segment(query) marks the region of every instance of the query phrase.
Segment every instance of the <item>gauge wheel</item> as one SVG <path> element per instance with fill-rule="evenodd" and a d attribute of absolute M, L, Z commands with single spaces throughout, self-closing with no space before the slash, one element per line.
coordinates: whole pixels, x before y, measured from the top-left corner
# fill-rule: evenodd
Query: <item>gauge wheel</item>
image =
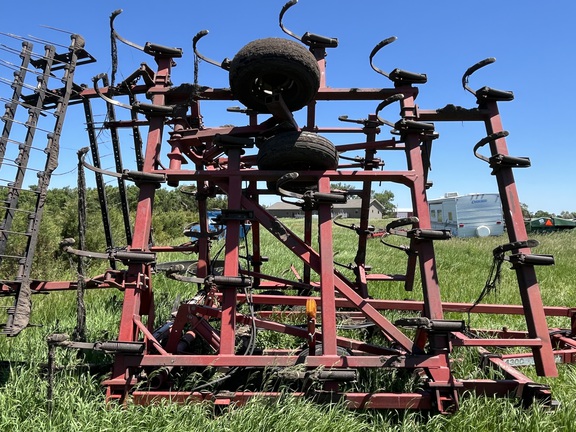
<path fill-rule="evenodd" d="M 338 153 L 333 143 L 324 137 L 315 133 L 304 131 L 289 131 L 272 136 L 260 144 L 257 159 L 258 168 L 265 170 L 291 170 L 295 171 L 306 170 L 321 170 L 336 169 L 338 165 Z"/>
<path fill-rule="evenodd" d="M 333 143 L 324 137 L 314 133 L 305 131 L 290 131 L 275 135 L 260 144 L 257 159 L 259 170 L 280 170 L 294 172 L 298 172 L 314 170 L 332 170 L 338 167 L 338 153 Z M 296 180 L 286 184 L 283 188 L 295 192 L 301 192 L 317 186 L 317 181 L 300 181 Z M 268 189 L 275 191 L 276 187 L 275 182 L 268 182 Z"/>
<path fill-rule="evenodd" d="M 238 52 L 230 63 L 229 76 L 231 90 L 235 98 L 249 108 L 262 113 L 269 113 L 266 103 L 266 99 L 274 94 L 281 94 L 286 105 L 290 111 L 296 111 L 302 108 L 312 101 L 318 90 L 320 83 L 320 71 L 315 57 L 302 45 L 296 42 L 280 38 L 267 38 L 256 40 L 247 44 Z"/>

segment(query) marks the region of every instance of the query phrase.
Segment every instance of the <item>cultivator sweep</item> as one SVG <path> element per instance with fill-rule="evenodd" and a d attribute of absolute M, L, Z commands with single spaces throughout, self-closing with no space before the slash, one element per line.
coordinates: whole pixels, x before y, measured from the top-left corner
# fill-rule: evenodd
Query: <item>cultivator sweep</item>
<path fill-rule="evenodd" d="M 375 56 L 396 38 L 382 40 L 369 55 L 370 65 L 392 85 L 382 88 L 328 88 L 325 52 L 338 46 L 338 39 L 307 33 L 300 38 L 283 25 L 283 16 L 296 2 L 286 3 L 279 16 L 282 30 L 297 41 L 279 38 L 259 39 L 248 44 L 231 59 L 218 63 L 201 54 L 198 48 L 206 30 L 193 38 L 196 57 L 229 72 L 230 89 L 217 89 L 194 83 L 173 85 L 170 72 L 183 50 L 150 43 L 140 46 L 113 32 L 116 39 L 153 57 L 156 70 L 144 64 L 121 83 L 109 82 L 106 75 L 95 76 L 92 88 L 67 87 L 63 97 L 84 103 L 92 160 L 82 166 L 95 172 L 108 248 L 105 252 L 85 251 L 66 242 L 66 252 L 110 261 L 110 269 L 102 276 L 85 278 L 86 288 L 122 290 L 124 296 L 117 340 L 94 343 L 72 341 L 62 335 L 52 335 L 49 346 L 98 349 L 115 354 L 111 377 L 104 382 L 108 399 L 145 404 L 164 398 L 177 402 L 210 400 L 219 405 L 244 402 L 254 396 L 277 397 L 286 392 L 320 401 L 343 401 L 352 409 L 417 409 L 453 413 L 464 390 L 493 395 L 515 394 L 528 404 L 535 400 L 553 405 L 549 388 L 532 381 L 512 365 L 533 364 L 539 376 L 557 376 L 556 363 L 576 361 L 576 320 L 574 307 L 543 307 L 535 267 L 554 264 L 553 256 L 532 254 L 536 242 L 528 240 L 512 171 L 531 165 L 527 158 L 509 156 L 498 104 L 513 99 L 513 93 L 485 87 L 475 91 L 468 86 L 469 76 L 495 60 L 487 59 L 466 70 L 462 83 L 477 100 L 474 108 L 449 105 L 441 109 L 424 110 L 414 102 L 427 75 L 396 69 L 389 73 L 375 66 Z M 442 302 L 433 243 L 450 239 L 450 231 L 432 229 L 426 193 L 432 143 L 437 137 L 435 122 L 483 122 L 487 135 L 474 146 L 474 154 L 487 163 L 499 187 L 509 241 L 494 250 L 495 273 L 505 260 L 513 265 L 522 305 L 472 304 Z M 410 192 L 414 217 L 392 221 L 379 236 L 403 236 L 408 244 L 396 247 L 407 254 L 406 274 L 376 274 L 366 261 L 368 239 L 375 234 L 368 220 L 372 186 L 382 181 L 404 185 Z M 152 228 L 155 194 L 159 187 L 193 186 L 199 210 L 199 230 L 187 230 L 193 241 L 175 246 L 154 244 Z M 463 320 L 445 319 L 447 312 L 524 315 L 527 331 L 471 330 Z M 154 281 L 160 271 L 182 285 L 182 299 L 165 324 L 155 324 Z M 454 375 L 453 358 L 455 346 L 479 350 L 484 366 L 500 370 L 502 379 L 462 379 Z M 345 105 L 350 101 L 374 101 L 375 111 L 358 120 L 340 117 L 349 127 L 318 125 L 319 102 Z M 112 240 L 103 177 L 118 178 L 127 242 L 118 248 Z M 304 214 L 304 235 L 297 235 L 258 202 L 261 195 L 274 194 L 299 206 Z M 104 99 L 108 118 L 103 126 L 112 138 L 117 170 L 108 172 L 100 167 L 92 101 Z M 292 278 L 268 272 L 261 240 L 265 229 L 279 246 L 301 261 L 301 271 L 293 265 Z M 241 126 L 206 127 L 200 108 L 215 101 L 240 101 L 246 108 L 232 108 L 247 118 Z M 28 282 L 24 273 L 12 281 L 4 281 L 2 292 L 16 294 L 17 302 L 32 293 L 77 288 L 77 282 Z M 355 261 L 342 272 L 334 262 L 333 231 L 349 228 L 357 234 Z M 406 375 L 416 382 L 411 391 L 358 388 L 360 374 L 387 371 L 397 380 Z M 401 283 L 411 292 L 419 275 L 423 301 L 379 299 L 372 296 L 371 285 L 379 282 Z M 359 226 L 332 219 L 332 205 L 345 202 L 353 194 L 362 200 Z M 301 349 L 261 349 L 256 342 L 260 330 L 300 338 Z M 136 170 L 123 169 L 118 130 L 133 131 Z M 388 151 L 403 151 L 406 157 L 406 169 L 384 170 L 380 155 Z M 132 182 L 140 189 L 132 225 L 125 198 L 124 182 Z M 208 216 L 207 198 L 224 193 L 228 204 L 214 220 Z M 184 252 L 197 254 L 194 264 L 171 259 L 169 264 L 156 263 L 158 253 L 177 254 Z M 177 386 L 178 377 L 188 373 L 202 374 L 204 381 L 189 388 Z M 548 328 L 547 316 L 568 317 L 572 328 L 565 330 Z M 381 118 L 382 109 L 399 106 L 400 117 L 395 123 Z M 322 135 L 337 133 L 350 139 L 344 144 L 335 145 Z M 331 183 L 360 185 L 356 190 L 332 190 Z M 213 246 L 225 229 L 222 258 Z M 504 355 L 491 353 L 494 347 L 515 348 L 514 353 Z M 350 336 L 345 331 L 368 329 L 370 337 Z M 305 122 L 300 126 L 292 113 L 304 108 Z M 129 119 L 117 120 L 114 110 L 129 111 Z M 13 104 L 32 103 L 15 92 Z M 37 97 L 37 110 L 47 109 L 47 102 Z M 392 127 L 393 138 L 380 138 L 387 127 Z M 10 335 L 19 332 L 10 321 L 5 328 Z M 492 277 L 482 294 L 494 287 Z M 10 231 L 6 221 L 2 233 Z"/>

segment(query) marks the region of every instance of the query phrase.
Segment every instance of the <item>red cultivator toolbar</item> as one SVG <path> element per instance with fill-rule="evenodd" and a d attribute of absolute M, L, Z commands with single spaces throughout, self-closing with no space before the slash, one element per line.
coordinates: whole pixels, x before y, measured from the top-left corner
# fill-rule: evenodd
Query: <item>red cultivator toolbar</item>
<path fill-rule="evenodd" d="M 484 87 L 474 92 L 468 85 L 469 76 L 495 60 L 489 58 L 469 68 L 461 81 L 477 100 L 473 109 L 450 105 L 436 110 L 421 109 L 414 103 L 427 75 L 396 69 L 388 74 L 375 65 L 375 56 L 396 38 L 385 39 L 369 55 L 371 67 L 391 84 L 385 88 L 328 88 L 325 55 L 339 40 L 309 33 L 299 37 L 283 26 L 283 16 L 297 1 L 286 3 L 280 15 L 281 28 L 296 41 L 274 37 L 250 42 L 231 59 L 218 63 L 198 52 L 206 30 L 193 39 L 197 57 L 229 72 L 230 89 L 214 89 L 195 83 L 175 85 L 169 76 L 182 50 L 149 43 L 141 46 L 126 40 L 113 30 L 114 38 L 152 56 L 156 68 L 143 64 L 120 84 L 102 74 L 93 79 L 93 88 L 76 88 L 69 76 L 62 97 L 84 106 L 90 146 L 79 154 L 82 166 L 95 172 L 108 248 L 107 252 L 89 252 L 69 241 L 62 246 L 81 261 L 86 256 L 110 261 L 107 273 L 75 282 L 31 281 L 25 271 L 12 281 L 4 281 L 1 292 L 17 297 L 4 332 L 16 336 L 27 324 L 30 293 L 90 288 L 122 290 L 124 296 L 117 340 L 94 343 L 70 341 L 65 335 L 52 335 L 49 340 L 51 354 L 56 346 L 101 350 L 115 354 L 111 377 L 104 382 L 109 400 L 149 403 L 163 397 L 178 402 L 210 400 L 217 404 L 242 403 L 254 396 L 277 397 L 286 392 L 320 401 L 344 400 L 350 408 L 436 410 L 445 414 L 458 408 L 459 395 L 466 390 L 495 395 L 517 394 L 527 405 L 534 400 L 553 404 L 549 388 L 530 380 L 513 365 L 533 364 L 539 376 L 557 376 L 556 363 L 576 361 L 575 308 L 543 306 L 534 267 L 554 264 L 553 256 L 532 254 L 536 241 L 528 240 L 512 171 L 531 166 L 527 158 L 509 156 L 498 104 L 514 99 L 511 92 Z M 475 156 L 486 162 L 499 187 L 508 239 L 494 251 L 495 273 L 506 260 L 516 273 L 522 305 L 459 304 L 442 302 L 433 243 L 451 238 L 449 230 L 432 230 L 426 192 L 436 122 L 481 122 L 487 133 L 474 147 Z M 410 191 L 414 216 L 393 221 L 377 237 L 397 235 L 406 238 L 407 265 L 405 275 L 374 274 L 365 261 L 368 239 L 377 235 L 368 222 L 372 188 L 381 181 L 402 184 Z M 199 224 L 186 232 L 193 240 L 183 245 L 156 245 L 153 239 L 154 198 L 159 188 L 193 185 L 199 211 Z M 165 325 L 155 327 L 154 273 L 162 272 L 196 295 L 180 302 Z M 446 312 L 524 315 L 527 332 L 474 330 L 461 321 L 444 319 Z M 366 390 L 352 384 L 366 371 L 383 369 L 410 374 L 416 382 L 412 392 Z M 302 275 L 293 267 L 298 281 L 267 272 L 267 258 L 262 255 L 261 234 L 265 230 L 300 263 Z M 453 374 L 453 347 L 479 350 L 484 367 L 500 369 L 502 379 L 462 379 Z M 373 101 L 375 110 L 364 119 L 340 118 L 348 127 L 325 126 L 316 122 L 322 102 L 345 105 L 351 101 Z M 116 171 L 101 169 L 91 101 L 104 99 L 108 117 L 103 127 L 110 132 L 116 160 Z M 113 246 L 104 182 L 105 175 L 117 178 L 124 218 L 126 247 Z M 246 108 L 234 108 L 247 119 L 241 126 L 206 127 L 200 108 L 215 101 L 240 101 Z M 298 235 L 260 204 L 260 196 L 272 193 L 298 206 L 304 215 L 304 235 Z M 351 278 L 334 265 L 333 227 L 353 229 L 358 236 Z M 424 301 L 373 299 L 370 285 L 380 280 L 402 283 L 409 292 L 419 275 Z M 256 342 L 257 332 L 263 330 L 301 338 L 301 350 L 261 349 Z M 346 202 L 353 194 L 361 199 L 359 226 L 332 219 L 332 206 Z M 132 131 L 137 169 L 124 170 L 120 153 L 120 130 Z M 388 151 L 405 152 L 406 170 L 384 170 L 380 157 Z M 195 262 L 157 263 L 157 253 L 195 253 Z M 201 384 L 184 389 L 176 385 L 177 376 L 194 372 L 210 377 Z M 133 182 L 139 189 L 136 213 L 130 219 L 124 183 Z M 218 194 L 227 196 L 227 208 L 209 216 L 207 199 Z M 549 329 L 546 316 L 568 317 L 572 325 L 569 330 Z M 368 329 L 379 338 L 345 337 L 341 330 Z M 397 106 L 400 119 L 393 123 L 380 117 L 383 108 Z M 80 47 L 73 42 L 64 63 L 72 70 Z M 359 189 L 344 191 L 332 190 L 332 183 L 359 183 Z M 18 200 L 8 200 L 3 236 L 11 233 L 6 223 Z M 351 138 L 343 144 L 334 144 L 323 135 L 335 133 Z M 517 348 L 518 354 L 496 355 L 490 350 L 495 347 Z M 213 250 L 216 240 L 223 235 L 223 259 Z M 130 111 L 130 120 L 117 120 L 115 110 Z M 292 113 L 304 109 L 305 124 L 299 124 Z M 398 319 L 391 321 L 382 311 L 397 311 Z M 42 95 L 37 91 L 39 108 L 48 109 Z M 489 280 L 483 294 L 492 289 L 495 279 Z M 342 315 L 354 324 L 341 326 Z M 394 138 L 381 137 L 391 127 Z M 93 164 L 83 161 L 90 151 Z"/>

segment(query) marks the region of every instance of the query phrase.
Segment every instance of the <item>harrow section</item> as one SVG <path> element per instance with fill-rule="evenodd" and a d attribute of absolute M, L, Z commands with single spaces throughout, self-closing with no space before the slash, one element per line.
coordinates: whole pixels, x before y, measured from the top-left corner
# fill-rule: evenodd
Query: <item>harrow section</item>
<path fill-rule="evenodd" d="M 84 49 L 84 41 L 81 36 L 74 34 L 69 47 L 59 54 L 56 46 L 48 44 L 42 54 L 33 53 L 33 42 L 14 35 L 4 35 L 22 42 L 21 52 L 2 44 L 4 52 L 20 58 L 20 65 L 3 59 L 2 66 L 13 71 L 13 82 L 1 77 L 2 83 L 10 86 L 14 90 L 11 98 L 5 100 L 5 112 L 1 119 L 4 124 L 0 141 L 0 189 L 3 217 L 0 227 L 0 262 L 2 270 L 3 295 L 15 295 L 15 304 L 7 310 L 7 321 L 2 330 L 5 335 L 16 336 L 29 324 L 32 288 L 31 272 L 46 196 L 52 173 L 58 167 L 59 143 L 65 115 L 71 97 L 83 90 L 73 82 L 76 67 L 94 60 Z M 43 117 L 48 117 L 52 122 L 44 121 Z"/>
<path fill-rule="evenodd" d="M 532 254 L 535 242 L 528 240 L 512 171 L 529 166 L 529 159 L 509 156 L 498 104 L 513 99 L 513 93 L 485 87 L 473 92 L 468 86 L 468 77 L 494 60 L 485 60 L 465 71 L 462 84 L 476 97 L 476 106 L 424 110 L 416 105 L 419 86 L 427 82 L 427 75 L 396 69 L 388 74 L 374 64 L 377 53 L 396 38 L 384 39 L 370 54 L 370 64 L 391 86 L 382 88 L 328 88 L 325 54 L 338 46 L 338 39 L 307 33 L 300 38 L 282 25 L 283 16 L 296 2 L 286 3 L 280 15 L 281 28 L 298 42 L 278 38 L 264 39 L 248 44 L 230 61 L 216 62 L 199 53 L 198 46 L 207 32 L 200 32 L 193 41 L 197 57 L 230 72 L 231 89 L 214 89 L 195 82 L 173 85 L 170 72 L 182 50 L 150 43 L 139 46 L 112 32 L 117 39 L 153 57 L 155 69 L 144 64 L 121 83 L 110 83 L 104 74 L 93 78 L 94 87 L 75 92 L 70 85 L 63 94 L 84 104 L 93 163 L 83 165 L 95 173 L 109 250 L 101 253 L 65 247 L 71 254 L 109 259 L 111 266 L 104 276 L 86 279 L 86 288 L 120 288 L 124 296 L 117 340 L 103 343 L 73 342 L 62 336 L 51 337 L 50 346 L 100 349 L 115 354 L 112 376 L 104 382 L 108 399 L 146 404 L 162 398 L 180 402 L 211 400 L 217 404 L 242 403 L 255 395 L 277 397 L 288 388 L 294 395 L 325 401 L 345 400 L 352 409 L 423 409 L 449 413 L 458 408 L 459 394 L 466 389 L 493 395 L 517 394 L 528 404 L 535 399 L 552 405 L 549 388 L 531 381 L 510 363 L 534 364 L 539 376 L 556 376 L 558 363 L 576 360 L 575 309 L 543 306 L 534 267 L 554 264 L 553 256 Z M 487 135 L 473 148 L 476 155 L 487 163 L 498 184 L 509 240 L 494 251 L 495 263 L 510 262 L 515 270 L 522 305 L 443 303 L 433 244 L 450 239 L 450 231 L 431 229 L 427 195 L 432 143 L 438 138 L 435 122 L 483 122 Z M 383 181 L 404 185 L 410 192 L 414 217 L 391 222 L 382 235 L 404 237 L 408 244 L 399 248 L 407 254 L 406 274 L 376 274 L 366 261 L 368 239 L 375 234 L 368 220 L 372 186 Z M 158 245 L 153 242 L 152 219 L 157 188 L 183 186 L 193 186 L 199 210 L 199 230 L 187 232 L 193 240 L 183 245 Z M 123 199 L 126 246 L 117 248 L 111 236 L 103 178 L 109 175 L 117 178 L 121 195 L 126 180 L 140 188 L 133 225 Z M 446 312 L 524 315 L 527 332 L 473 331 L 463 321 L 445 319 Z M 181 302 L 165 325 L 155 325 L 154 280 L 159 271 L 182 285 L 182 293 L 195 293 Z M 501 370 L 504 379 L 465 380 L 454 376 L 452 360 L 454 346 L 480 350 L 485 365 Z M 348 127 L 317 124 L 319 102 L 345 105 L 352 101 L 374 101 L 375 110 L 359 121 L 341 117 Z M 107 103 L 107 127 L 114 143 L 116 170 L 111 172 L 101 169 L 91 102 L 102 99 Z M 296 280 L 268 272 L 261 242 L 264 230 L 301 263 L 301 273 L 293 267 Z M 246 122 L 239 126 L 207 127 L 200 108 L 215 101 L 243 102 Z M 412 377 L 417 383 L 411 391 L 357 389 L 358 375 L 385 369 Z M 304 234 L 298 235 L 260 204 L 261 195 L 274 194 L 299 206 L 304 214 Z M 334 264 L 333 229 L 354 229 L 357 240 L 351 278 Z M 371 285 L 378 282 L 402 283 L 407 291 L 413 291 L 419 278 L 423 301 L 373 299 Z M 257 343 L 258 331 L 275 332 L 301 338 L 301 349 L 261 349 Z M 333 220 L 332 205 L 345 202 L 353 194 L 362 200 L 359 226 Z M 17 280 L 3 284 L 23 299 L 32 291 L 76 289 L 75 282 L 31 283 Z M 118 130 L 132 130 L 137 170 L 123 169 Z M 384 170 L 381 155 L 391 150 L 405 153 L 406 169 Z M 219 373 L 192 388 L 179 388 L 175 375 L 192 372 L 207 375 Z M 228 203 L 215 222 L 208 216 L 207 197 L 224 193 Z M 196 253 L 194 265 L 170 260 L 169 264 L 156 263 L 157 253 Z M 572 329 L 556 332 L 548 328 L 546 316 L 570 317 Z M 343 336 L 341 317 L 346 317 L 350 329 L 370 328 L 371 338 Z M 383 108 L 397 106 L 400 119 L 393 123 L 380 117 Z M 346 191 L 331 190 L 333 182 L 359 184 L 357 189 Z M 517 348 L 520 354 L 490 355 L 493 347 Z M 336 133 L 348 139 L 336 146 L 323 136 Z M 222 259 L 213 247 L 225 227 Z M 129 120 L 116 120 L 115 110 L 129 109 Z M 272 375 L 275 383 L 265 390 L 256 385 Z M 301 126 L 293 113 L 303 109 L 305 120 Z M 394 137 L 385 139 L 382 132 L 391 126 Z M 37 97 L 38 109 L 46 109 L 47 102 Z M 15 92 L 14 105 L 22 102 Z"/>

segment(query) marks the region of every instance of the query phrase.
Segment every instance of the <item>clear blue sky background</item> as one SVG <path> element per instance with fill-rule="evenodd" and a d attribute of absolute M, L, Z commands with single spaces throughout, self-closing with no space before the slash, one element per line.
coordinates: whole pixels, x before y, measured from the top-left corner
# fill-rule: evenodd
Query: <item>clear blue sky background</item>
<path fill-rule="evenodd" d="M 391 82 L 371 70 L 367 59 L 372 47 L 382 39 L 394 35 L 399 39 L 377 55 L 376 64 L 389 72 L 395 67 L 428 74 L 428 84 L 421 85 L 417 103 L 423 109 L 439 108 L 449 104 L 474 107 L 474 98 L 460 87 L 461 76 L 468 67 L 487 56 L 498 60 L 472 77 L 470 86 L 475 89 L 486 85 L 515 92 L 515 101 L 500 104 L 504 128 L 510 132 L 508 143 L 511 155 L 531 157 L 532 168 L 515 170 L 520 199 L 531 211 L 542 210 L 558 213 L 564 210 L 576 211 L 576 192 L 573 186 L 576 156 L 576 138 L 571 128 L 576 86 L 574 77 L 576 37 L 574 26 L 576 2 L 568 0 L 550 2 L 486 0 L 479 2 L 415 0 L 409 3 L 380 0 L 355 1 L 302 0 L 286 14 L 285 24 L 299 36 L 307 31 L 339 38 L 339 48 L 329 50 L 327 80 L 330 87 L 389 87 Z M 284 35 L 278 26 L 278 14 L 285 0 L 260 0 L 224 1 L 210 0 L 151 2 L 115 1 L 86 2 L 63 0 L 52 2 L 3 0 L 0 5 L 0 31 L 33 36 L 67 45 L 67 35 L 40 26 L 47 25 L 82 34 L 86 40 L 86 49 L 99 60 L 96 64 L 78 68 L 75 82 L 91 84 L 91 78 L 101 72 L 110 72 L 109 35 L 108 19 L 113 9 L 124 9 L 117 21 L 117 30 L 125 37 L 141 45 L 147 41 L 184 48 L 184 55 L 172 74 L 175 84 L 193 81 L 192 37 L 200 30 L 208 29 L 211 33 L 201 41 L 201 52 L 217 60 L 233 56 L 243 45 L 256 38 Z M 482 125 L 454 123 L 436 125 L 441 137 L 433 145 L 431 179 L 434 183 L 428 198 L 437 198 L 448 192 L 470 193 L 498 191 L 488 166 L 473 156 L 472 148 L 485 134 Z M 63 157 L 52 185 L 76 185 L 76 176 L 73 172 L 77 149 L 87 145 L 82 106 L 70 107 L 61 144 Z M 336 117 L 345 114 L 353 118 L 364 118 L 375 110 L 375 104 L 345 104 L 326 105 L 320 117 L 323 126 L 345 126 Z M 120 64 L 119 79 L 130 74 L 142 61 L 154 66 L 153 58 L 121 45 L 119 55 Z M 200 71 L 200 84 L 215 87 L 228 87 L 227 73 L 203 62 Z M 244 122 L 237 114 L 222 113 L 224 106 L 204 111 L 206 125 L 211 126 Z M 382 184 L 373 188 L 393 190 L 397 207 L 410 207 L 409 197 L 404 187 Z M 388 169 L 402 169 L 400 159 L 382 153 Z M 395 122 L 399 113 L 390 106 L 382 114 Z M 0 35 L 0 43 L 18 47 L 20 43 Z M 11 79 L 11 70 L 0 65 L 0 76 Z M 8 86 L 0 84 L 0 96 L 7 97 L 11 92 Z M 113 166 L 113 158 L 103 150 L 104 163 Z M 0 58 L 14 62 L 18 61 L 0 50 Z M 124 163 L 128 166 L 132 163 L 127 152 Z M 341 137 L 328 137 L 338 144 Z M 43 44 L 35 43 L 37 52 Z M 385 130 L 381 137 L 390 137 Z"/>

